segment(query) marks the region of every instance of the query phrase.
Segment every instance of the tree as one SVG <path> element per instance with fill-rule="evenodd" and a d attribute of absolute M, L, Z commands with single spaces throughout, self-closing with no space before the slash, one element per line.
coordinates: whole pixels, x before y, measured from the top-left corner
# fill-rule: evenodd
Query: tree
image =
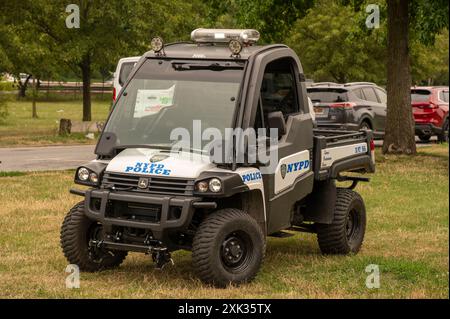
<path fill-rule="evenodd" d="M 295 50 L 300 57 L 306 75 L 316 81 L 332 81 L 342 83 L 353 81 L 370 81 L 385 84 L 385 70 L 384 29 L 364 30 L 359 27 L 361 20 L 361 13 L 348 6 L 343 5 L 336 1 L 317 1 L 316 5 L 307 11 L 306 16 L 295 23 L 286 41 L 289 46 Z"/>
<path fill-rule="evenodd" d="M 448 28 L 448 2 L 441 0 L 433 1 L 417 0 L 413 1 L 403 0 L 387 0 L 388 14 L 388 57 L 387 90 L 388 94 L 386 130 L 383 146 L 383 153 L 416 154 L 414 127 L 410 97 L 411 76 L 410 59 L 410 28 L 414 31 L 415 35 L 422 43 L 429 44 L 434 43 L 436 34 L 444 28 Z"/>
<path fill-rule="evenodd" d="M 68 28 L 66 24 L 66 19 L 72 17 L 66 12 L 67 0 L 28 0 L 18 1 L 8 0 L 5 4 L 5 11 L 10 13 L 10 27 L 18 25 L 36 39 L 41 47 L 51 51 L 53 59 L 58 62 L 61 67 L 67 67 L 82 78 L 83 84 L 83 121 L 91 121 L 91 98 L 90 89 L 92 73 L 97 69 L 113 65 L 120 57 L 132 55 L 139 55 L 148 50 L 151 34 L 163 34 L 167 32 L 167 38 L 175 37 L 194 21 L 202 16 L 202 12 L 191 11 L 201 7 L 198 1 L 185 5 L 181 0 L 172 1 L 171 3 L 161 0 L 114 0 L 104 1 L 96 0 L 86 1 L 80 0 L 71 2 L 79 7 L 80 27 Z"/>
<path fill-rule="evenodd" d="M 411 88 L 411 77 L 409 47 L 409 1 L 388 0 L 388 63 L 387 84 L 387 105 L 386 126 L 383 147 L 383 153 L 392 153 L 415 154 L 416 150 L 414 130 L 414 122 L 411 107 L 410 86 Z"/>
<path fill-rule="evenodd" d="M 260 43 L 281 43 L 289 33 L 292 26 L 297 20 L 305 15 L 308 8 L 313 6 L 315 0 L 292 0 L 288 1 L 282 0 L 262 0 L 258 1 L 238 0 L 204 0 L 209 7 L 207 20 L 211 26 L 215 26 L 229 28 L 237 27 L 238 28 L 250 28 L 257 29 L 261 34 L 261 39 Z"/>
<path fill-rule="evenodd" d="M 426 45 L 416 40 L 411 44 L 411 61 L 412 83 L 414 85 L 449 85 L 449 34 L 448 30 L 444 30 L 437 35 L 434 45 Z"/>

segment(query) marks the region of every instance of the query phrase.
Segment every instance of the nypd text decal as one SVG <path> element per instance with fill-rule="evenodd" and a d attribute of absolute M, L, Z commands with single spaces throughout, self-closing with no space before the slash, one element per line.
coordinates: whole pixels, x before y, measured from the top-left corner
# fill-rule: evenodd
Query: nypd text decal
<path fill-rule="evenodd" d="M 311 170 L 310 155 L 309 151 L 305 150 L 280 159 L 280 160 L 275 173 L 275 185 L 274 190 L 276 194 L 289 187 L 293 184 L 298 177 L 310 171 Z"/>

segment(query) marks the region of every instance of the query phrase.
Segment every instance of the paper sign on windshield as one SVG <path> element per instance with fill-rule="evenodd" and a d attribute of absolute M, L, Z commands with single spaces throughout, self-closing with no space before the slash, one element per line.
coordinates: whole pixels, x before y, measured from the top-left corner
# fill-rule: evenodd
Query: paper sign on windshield
<path fill-rule="evenodd" d="M 163 108 L 168 107 L 173 105 L 173 100 L 175 85 L 167 89 L 146 89 L 138 90 L 137 95 L 134 114 L 134 118 L 138 118 L 154 114 L 160 112 Z"/>

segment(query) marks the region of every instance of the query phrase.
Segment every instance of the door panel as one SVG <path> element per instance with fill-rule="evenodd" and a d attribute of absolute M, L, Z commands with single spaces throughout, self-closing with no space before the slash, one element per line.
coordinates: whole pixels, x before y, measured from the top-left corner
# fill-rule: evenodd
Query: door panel
<path fill-rule="evenodd" d="M 262 74 L 257 77 L 261 80 L 257 84 L 260 90 L 259 95 L 258 111 L 255 116 L 255 128 L 261 125 L 268 129 L 266 120 L 268 112 L 281 111 L 286 118 L 286 133 L 278 140 L 277 155 L 278 162 L 274 171 L 263 172 L 263 176 L 267 206 L 267 228 L 268 234 L 290 227 L 295 203 L 312 191 L 313 181 L 310 159 L 313 145 L 312 120 L 309 112 L 303 111 L 309 107 L 304 105 L 306 98 L 304 83 L 299 83 L 299 66 L 294 58 L 287 57 L 275 59 L 268 59 L 266 64 L 259 69 Z"/>
<path fill-rule="evenodd" d="M 379 100 L 378 108 L 379 127 L 379 131 L 380 131 L 384 132 L 385 130 L 386 114 L 387 110 L 387 96 L 385 92 L 380 89 L 376 88 L 374 88 Z"/>
<path fill-rule="evenodd" d="M 374 121 L 373 124 L 373 130 L 377 132 L 384 131 L 384 124 L 386 113 L 386 108 L 380 103 L 376 94 L 372 87 L 364 87 L 362 90 L 365 97 L 366 102 L 368 106 L 368 110 L 372 113 Z"/>

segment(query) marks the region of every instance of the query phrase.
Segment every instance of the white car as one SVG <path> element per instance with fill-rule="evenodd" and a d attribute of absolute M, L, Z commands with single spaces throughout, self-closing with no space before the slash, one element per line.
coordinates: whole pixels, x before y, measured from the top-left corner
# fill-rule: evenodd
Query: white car
<path fill-rule="evenodd" d="M 113 87 L 113 100 L 115 101 L 127 79 L 136 63 L 138 62 L 141 57 L 139 56 L 135 56 L 137 57 L 128 57 L 120 59 L 117 65 L 116 70 L 114 74 Z"/>

